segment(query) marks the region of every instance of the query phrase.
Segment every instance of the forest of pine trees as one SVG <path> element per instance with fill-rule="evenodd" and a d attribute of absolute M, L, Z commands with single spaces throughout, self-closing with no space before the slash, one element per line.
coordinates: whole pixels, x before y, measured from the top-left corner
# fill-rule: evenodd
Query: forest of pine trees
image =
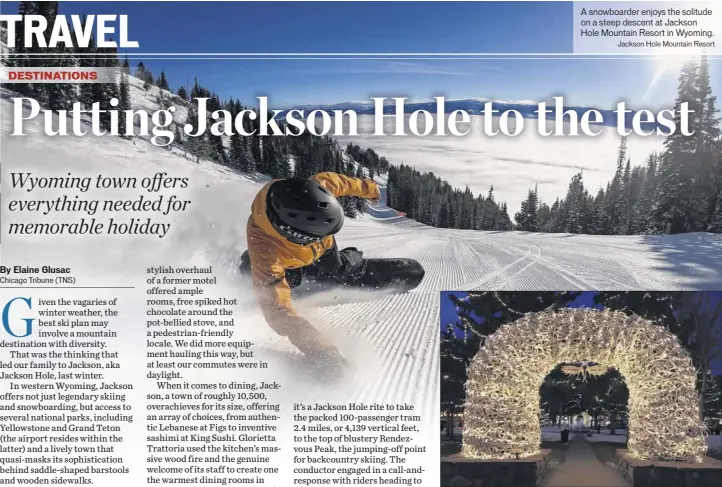
<path fill-rule="evenodd" d="M 512 230 L 512 224 L 505 203 L 496 203 L 492 185 L 486 197 L 479 195 L 475 197 L 468 187 L 463 191 L 453 188 L 446 182 L 431 173 L 423 173 L 403 164 L 399 167 L 391 166 L 388 173 L 387 198 L 389 206 L 406 213 L 408 217 L 429 225 L 442 228 L 485 230 Z"/>
<path fill-rule="evenodd" d="M 561 232 L 605 235 L 670 234 L 690 232 L 705 232 L 722 233 L 722 146 L 716 99 L 711 93 L 708 61 L 704 56 L 700 62 L 689 61 L 682 69 L 675 108 L 686 101 L 694 112 L 690 122 L 690 130 L 694 131 L 693 136 L 684 136 L 678 133 L 668 136 L 662 153 L 650 154 L 642 164 L 635 165 L 627 155 L 626 141 L 623 137 L 620 145 L 613 179 L 593 195 L 584 185 L 582 171 L 571 179 L 566 195 L 561 199 L 557 198 L 551 206 L 541 202 L 536 189 L 530 191 L 515 219 L 519 230 L 538 232 Z"/>
<path fill-rule="evenodd" d="M 505 231 L 512 230 L 613 235 L 677 233 L 701 231 L 722 233 L 722 154 L 716 97 L 711 92 L 708 59 L 702 58 L 700 62 L 688 62 L 681 71 L 676 107 L 686 102 L 695 113 L 689 126 L 695 135 L 687 137 L 677 134 L 668 136 L 662 153 L 649 155 L 646 161 L 630 161 L 626 151 L 626 139 L 621 141 L 614 178 L 594 194 L 585 187 L 582 171 L 572 178 L 566 195 L 550 204 L 541 201 L 537 189 L 531 190 L 512 221 L 506 203 L 497 201 L 492 185 L 486 195 L 474 195 L 468 187 L 461 191 L 432 173 L 423 173 L 403 164 L 396 166 L 373 151 L 351 144 L 343 149 L 333 138 L 305 133 L 298 136 L 243 136 L 236 134 L 226 140 L 207 131 L 198 137 L 183 136 L 180 124 L 186 120 L 177 120 L 172 127 L 176 143 L 196 160 L 210 159 L 247 174 L 263 173 L 275 178 L 306 177 L 321 171 L 335 171 L 349 175 L 371 177 L 388 174 L 387 205 L 427 225 L 446 228 Z M 116 50 L 96 48 L 92 38 L 90 48 L 48 49 L 26 46 L 11 51 L 6 63 L 11 66 L 84 67 L 122 67 L 117 84 L 13 84 L 8 88 L 32 98 L 51 110 L 70 109 L 76 101 L 88 108 L 97 101 L 102 109 L 110 108 L 110 98 L 119 99 L 118 110 L 131 109 L 129 78 L 131 69 L 127 56 L 121 65 Z M 207 97 L 209 113 L 222 108 L 235 114 L 248 108 L 232 98 L 225 100 L 196 81 L 192 87 L 180 86 L 171 94 L 171 84 L 164 70 L 157 76 L 140 61 L 132 74 L 143 82 L 144 89 L 159 88 L 158 103 L 163 109 L 173 105 L 188 107 L 189 120 L 196 120 L 194 99 Z M 44 15 L 53 25 L 59 2 L 21 1 L 18 14 Z M 348 198 L 343 203 L 349 217 L 365 209 L 365 202 L 356 198 Z M 22 27 L 17 26 L 15 46 L 23 46 Z M 247 133 L 257 129 L 256 122 L 244 117 Z M 42 52 L 55 54 L 40 59 L 27 55 Z"/>

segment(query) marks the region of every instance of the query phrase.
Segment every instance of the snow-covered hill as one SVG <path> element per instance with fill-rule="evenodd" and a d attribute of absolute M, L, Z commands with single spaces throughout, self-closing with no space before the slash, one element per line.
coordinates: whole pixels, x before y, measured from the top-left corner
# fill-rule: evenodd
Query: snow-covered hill
<path fill-rule="evenodd" d="M 205 160 L 197 164 L 177 153 L 154 146 L 141 138 L 130 141 L 114 137 L 49 137 L 42 134 L 41 120 L 31 123 L 26 137 L 8 135 L 12 130 L 12 104 L 5 96 L 0 102 L 2 122 L 2 263 L 7 264 L 71 266 L 81 286 L 130 286 L 135 289 L 106 291 L 112 295 L 122 293 L 120 340 L 128 344 L 124 357 L 128 374 L 143 374 L 144 350 L 138 344 L 144 340 L 146 268 L 161 265 L 212 265 L 220 280 L 215 292 L 240 298 L 234 316 L 237 334 L 260 345 L 259 355 L 274 365 L 274 378 L 283 384 L 285 409 L 306 399 L 350 402 L 411 403 L 429 428 L 424 464 L 437 465 L 439 380 L 439 291 L 453 289 L 561 290 L 566 289 L 608 290 L 615 289 L 719 289 L 722 279 L 722 235 L 698 234 L 661 237 L 616 237 L 467 231 L 430 228 L 397 215 L 394 211 L 379 205 L 361 219 L 349 221 L 337 239 L 341 246 L 357 246 L 368 257 L 410 257 L 420 260 L 428 273 L 419 288 L 406 294 L 339 290 L 298 300 L 299 310 L 334 339 L 355 366 L 342 384 L 333 387 L 315 384 L 285 341 L 272 334 L 255 306 L 250 286 L 234 270 L 245 247 L 246 225 L 252 199 L 264 180 L 245 177 Z M 191 202 L 186 212 L 164 216 L 139 213 L 97 214 L 96 218 L 112 217 L 123 220 L 152 217 L 171 226 L 168 236 L 8 237 L 7 223 L 21 221 L 70 221 L 84 215 L 75 213 L 20 215 L 7 210 L 10 199 L 50 199 L 65 195 L 101 199 L 154 195 L 142 190 L 36 191 L 31 193 L 10 187 L 11 171 L 46 175 L 151 177 L 159 172 L 189 179 L 189 188 L 161 192 Z M 127 442 L 127 453 L 143 463 L 143 444 Z M 155 101 L 134 88 L 133 99 L 151 109 Z M 139 395 L 155 385 L 139 385 Z M 429 482 L 438 477 L 436 471 L 429 469 Z"/>

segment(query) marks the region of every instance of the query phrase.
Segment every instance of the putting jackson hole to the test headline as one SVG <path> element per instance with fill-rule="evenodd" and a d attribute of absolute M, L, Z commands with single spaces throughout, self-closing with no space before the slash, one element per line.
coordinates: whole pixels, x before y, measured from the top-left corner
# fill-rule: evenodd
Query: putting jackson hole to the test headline
<path fill-rule="evenodd" d="M 185 123 L 183 131 L 187 137 L 196 138 L 209 130 L 213 135 L 230 137 L 237 133 L 243 136 L 299 136 L 307 132 L 312 135 L 359 136 L 358 114 L 354 109 L 340 110 L 315 109 L 308 112 L 299 108 L 287 111 L 270 109 L 267 97 L 260 96 L 257 111 L 246 109 L 234 116 L 227 110 L 218 110 L 208 113 L 208 98 L 196 98 L 198 119 L 193 123 Z M 540 102 L 535 111 L 537 132 L 542 136 L 597 136 L 603 133 L 604 125 L 611 125 L 613 117 L 617 132 L 623 135 L 637 134 L 644 136 L 654 133 L 668 135 L 680 131 L 685 135 L 690 135 L 687 130 L 689 117 L 692 112 L 686 101 L 675 108 L 653 111 L 644 109 L 630 110 L 625 102 L 618 103 L 612 115 L 590 108 L 581 113 L 566 107 L 563 97 L 552 97 L 555 103 Z M 70 128 L 65 122 L 56 128 L 53 124 L 58 117 L 56 111 L 42 110 L 38 101 L 28 98 L 14 98 L 13 136 L 27 136 L 25 123 L 44 114 L 46 135 L 58 136 L 107 135 L 121 135 L 118 120 L 123 116 L 126 120 L 125 136 L 150 136 L 151 144 L 164 147 L 174 143 L 177 134 L 170 127 L 176 107 L 149 113 L 143 110 L 101 110 L 99 102 L 93 103 L 91 110 L 84 110 L 78 101 L 70 111 L 60 110 L 61 114 L 71 114 L 73 120 L 89 117 L 93 120 L 92 130 L 76 123 Z M 407 98 L 373 98 L 373 136 L 465 136 L 471 133 L 471 110 L 458 109 L 447 113 L 444 97 L 435 97 L 436 104 L 435 111 L 420 109 L 407 113 L 406 108 Z M 492 102 L 486 102 L 477 114 L 483 116 L 483 136 L 516 136 L 522 133 L 528 122 L 518 109 L 501 110 Z M 104 112 L 112 112 L 110 128 L 106 130 L 98 121 Z M 258 128 L 248 131 L 244 122 L 246 118 L 258 121 Z M 389 116 L 394 119 L 394 131 L 387 133 Z M 138 117 L 145 121 L 139 126 L 132 122 Z M 112 98 L 110 104 L 117 107 L 118 99 Z M 28 114 L 24 103 L 30 103 L 31 109 Z M 632 120 L 629 128 L 628 115 Z"/>

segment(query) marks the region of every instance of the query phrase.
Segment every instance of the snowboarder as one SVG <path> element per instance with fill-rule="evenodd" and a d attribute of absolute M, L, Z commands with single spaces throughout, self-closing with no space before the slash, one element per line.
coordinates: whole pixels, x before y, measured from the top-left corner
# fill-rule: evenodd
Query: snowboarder
<path fill-rule="evenodd" d="M 416 288 L 424 276 L 424 270 L 416 261 L 409 259 L 364 259 L 362 252 L 353 247 L 339 250 L 334 237 L 342 228 L 344 221 L 344 211 L 336 197 L 353 196 L 377 201 L 381 194 L 376 183 L 369 179 L 359 179 L 325 171 L 307 179 L 297 178 L 274 180 L 263 187 L 254 200 L 247 227 L 248 249 L 241 258 L 241 271 L 251 273 L 255 293 L 267 322 L 276 333 L 287 338 L 304 354 L 317 362 L 335 366 L 345 365 L 346 361 L 335 346 L 309 322 L 297 314 L 292 305 L 291 289 L 300 285 L 305 277 L 317 282 L 349 286 L 377 288 L 396 285 L 406 290 Z"/>

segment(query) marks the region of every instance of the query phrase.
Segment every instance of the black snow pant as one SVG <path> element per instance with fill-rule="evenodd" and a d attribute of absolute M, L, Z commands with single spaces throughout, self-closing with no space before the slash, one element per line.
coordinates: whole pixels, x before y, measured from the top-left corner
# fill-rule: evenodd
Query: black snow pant
<path fill-rule="evenodd" d="M 378 289 L 388 287 L 397 287 L 403 290 L 410 290 L 416 288 L 424 277 L 424 270 L 418 262 L 412 259 L 363 259 L 363 252 L 353 247 L 338 250 L 335 244 L 332 248 L 325 252 L 317 261 L 310 265 L 302 268 L 286 270 L 286 279 L 292 289 L 299 286 L 305 281 L 321 284 L 331 284 L 363 288 Z M 247 250 L 242 256 L 240 268 L 242 272 L 250 272 L 250 260 Z"/>

